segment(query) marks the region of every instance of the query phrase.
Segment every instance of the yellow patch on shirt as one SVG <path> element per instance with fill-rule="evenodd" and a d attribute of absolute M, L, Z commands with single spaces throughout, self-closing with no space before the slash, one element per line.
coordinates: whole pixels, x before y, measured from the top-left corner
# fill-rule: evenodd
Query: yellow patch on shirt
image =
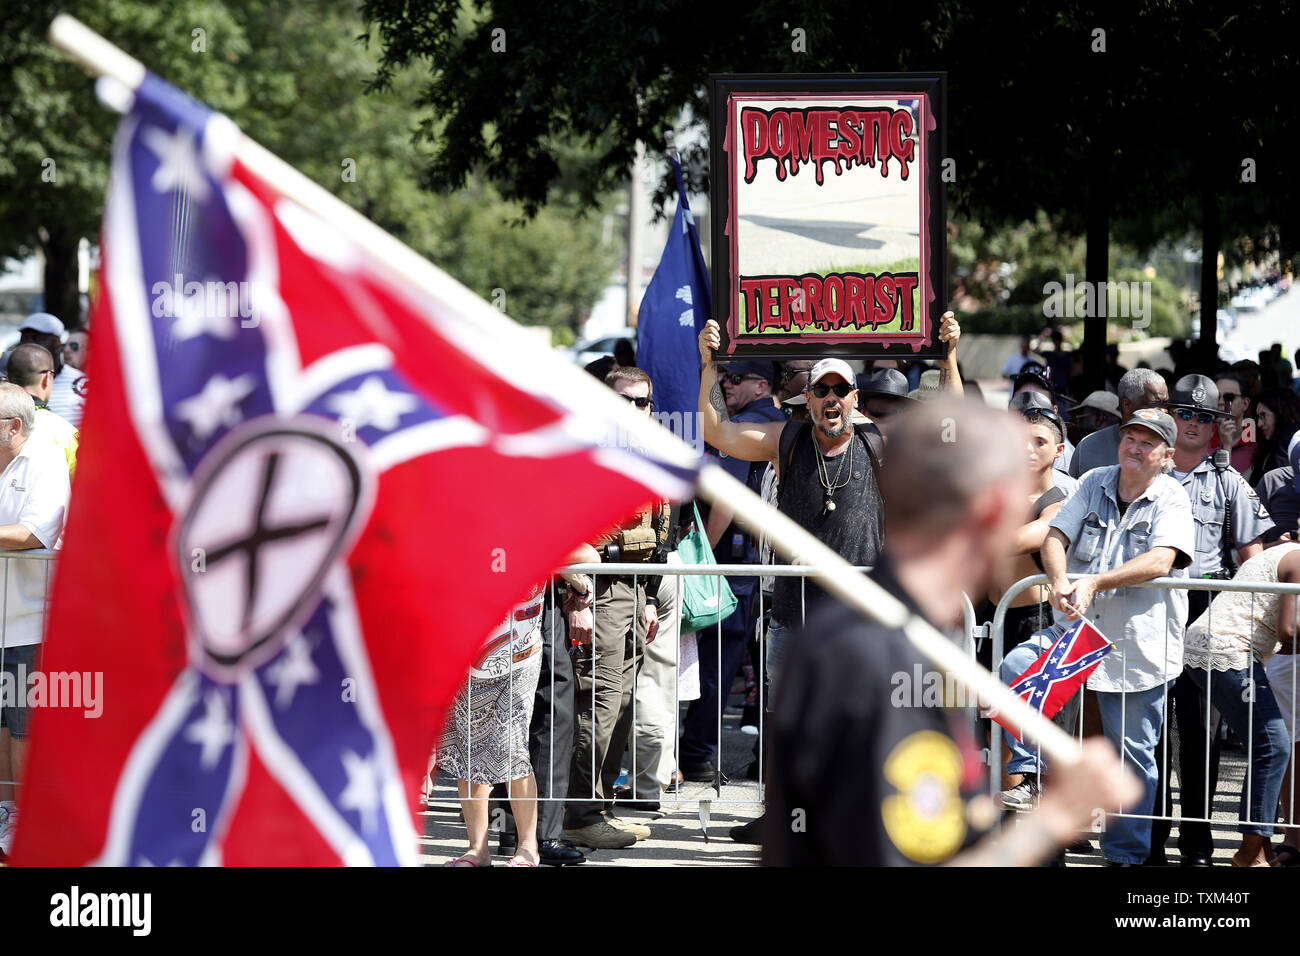
<path fill-rule="evenodd" d="M 950 858 L 962 844 L 967 828 L 961 791 L 962 761 L 958 747 L 948 736 L 936 731 L 921 731 L 909 735 L 897 744 L 885 761 L 883 772 L 885 778 L 898 792 L 883 799 L 881 810 L 884 825 L 889 838 L 905 857 L 917 863 L 938 863 Z"/>

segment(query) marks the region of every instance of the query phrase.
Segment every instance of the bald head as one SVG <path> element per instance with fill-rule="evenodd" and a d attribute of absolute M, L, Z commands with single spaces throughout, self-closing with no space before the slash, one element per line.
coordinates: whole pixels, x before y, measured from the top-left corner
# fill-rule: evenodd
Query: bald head
<path fill-rule="evenodd" d="M 1015 487 L 1026 475 L 1024 422 L 1008 412 L 993 409 L 980 401 L 946 398 L 907 404 L 911 407 L 896 418 L 880 480 L 888 534 L 892 537 L 897 533 L 938 536 L 964 522 L 980 497 L 991 489 Z"/>
<path fill-rule="evenodd" d="M 52 354 L 43 346 L 31 343 L 17 345 L 11 353 L 8 361 L 7 374 L 8 381 L 43 401 L 48 401 L 53 382 L 54 362 Z"/>

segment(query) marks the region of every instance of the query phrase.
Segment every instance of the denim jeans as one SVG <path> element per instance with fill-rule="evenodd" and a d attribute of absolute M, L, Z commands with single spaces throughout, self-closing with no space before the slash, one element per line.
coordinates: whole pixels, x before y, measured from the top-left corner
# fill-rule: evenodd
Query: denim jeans
<path fill-rule="evenodd" d="M 791 635 L 791 628 L 773 618 L 767 629 L 764 659 L 768 689 L 764 710 L 771 711 L 780 673 L 788 650 L 788 645 Z"/>
<path fill-rule="evenodd" d="M 1290 737 L 1263 665 L 1256 660 L 1253 664 L 1254 682 L 1253 701 L 1246 669 L 1209 672 L 1211 704 L 1218 709 L 1238 736 L 1251 742 L 1251 761 L 1246 782 L 1241 794 L 1239 833 L 1266 836 L 1273 835 L 1282 780 L 1291 755 Z M 1188 668 L 1185 672 L 1198 687 L 1205 691 L 1207 672 L 1203 669 Z M 1203 816 L 1204 806 L 1187 808 L 1183 812 L 1195 816 Z"/>
<path fill-rule="evenodd" d="M 1124 764 L 1134 771 L 1144 786 L 1144 794 L 1138 802 L 1123 809 L 1137 817 L 1108 817 L 1100 842 L 1103 855 L 1111 862 L 1142 864 L 1150 854 L 1152 815 L 1159 779 L 1155 753 L 1163 720 L 1166 685 L 1158 685 L 1147 690 L 1122 693 L 1100 692 L 1096 694 L 1105 735 L 1121 754 Z"/>

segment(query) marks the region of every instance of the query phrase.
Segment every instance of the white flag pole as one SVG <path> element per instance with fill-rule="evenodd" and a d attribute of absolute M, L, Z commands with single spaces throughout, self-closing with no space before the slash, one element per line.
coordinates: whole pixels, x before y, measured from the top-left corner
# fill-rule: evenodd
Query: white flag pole
<path fill-rule="evenodd" d="M 619 425 L 626 436 L 660 458 L 685 465 L 698 461 L 698 453 L 658 424 L 637 413 L 602 384 L 550 350 L 520 345 L 519 326 L 477 295 L 310 179 L 244 135 L 236 147 L 236 158 L 248 170 L 274 185 L 284 196 L 336 228 L 357 247 L 426 294 L 441 319 L 462 321 L 476 338 L 488 335 L 497 354 L 506 358 L 512 368 L 528 369 L 547 384 L 547 392 L 588 406 Z M 909 614 L 902 604 L 799 526 L 717 466 L 707 466 L 701 472 L 698 490 L 707 500 L 727 506 L 749 529 L 766 533 L 774 548 L 789 559 L 811 565 L 824 588 L 867 617 L 901 629 L 922 655 L 1033 738 L 1050 758 L 1066 764 L 1078 760 L 1078 747 L 1071 737 L 1040 714 L 925 621 Z M 94 75 L 110 77 L 133 91 L 145 77 L 145 66 L 72 17 L 61 13 L 52 22 L 48 32 L 50 43 Z"/>

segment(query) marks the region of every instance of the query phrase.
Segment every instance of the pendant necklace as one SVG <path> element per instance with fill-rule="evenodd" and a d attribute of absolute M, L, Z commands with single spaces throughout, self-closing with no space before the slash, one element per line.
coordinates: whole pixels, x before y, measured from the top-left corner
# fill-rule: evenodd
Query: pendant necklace
<path fill-rule="evenodd" d="M 839 461 L 834 479 L 829 479 L 829 470 L 819 444 L 814 435 L 814 445 L 817 455 L 818 479 L 825 491 L 825 497 L 823 515 L 831 513 L 837 508 L 833 499 L 833 493 L 847 484 L 852 475 L 853 449 L 854 442 L 851 437 L 848 452 L 839 456 Z M 841 482 L 840 477 L 845 465 L 845 458 L 848 458 L 848 473 Z"/>

